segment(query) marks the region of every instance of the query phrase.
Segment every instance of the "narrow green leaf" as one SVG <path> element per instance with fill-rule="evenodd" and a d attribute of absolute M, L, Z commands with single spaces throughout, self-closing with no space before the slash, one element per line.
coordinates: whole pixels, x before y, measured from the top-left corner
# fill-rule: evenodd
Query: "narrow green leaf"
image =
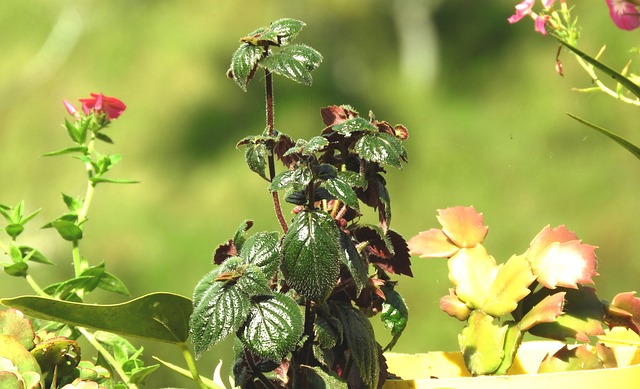
<path fill-rule="evenodd" d="M 0 300 L 1 304 L 21 310 L 25 314 L 36 318 L 112 332 L 125 336 L 137 337 L 170 343 L 184 343 L 189 335 L 188 325 L 192 307 L 191 301 L 187 298 L 179 295 L 159 292 L 146 295 L 121 304 L 103 305 L 76 303 L 41 297 L 27 296 Z"/>
<path fill-rule="evenodd" d="M 402 168 L 401 162 L 406 159 L 406 151 L 400 140 L 390 134 L 377 132 L 373 134 L 366 134 L 356 142 L 354 147 L 359 156 L 367 160 L 384 164 L 388 164 L 397 168 Z"/>
<path fill-rule="evenodd" d="M 282 294 L 261 297 L 252 302 L 252 308 L 245 324 L 239 331 L 239 337 L 243 344 L 255 354 L 265 359 L 273 361 L 279 361 L 294 349 L 304 329 L 303 318 L 298 305 L 292 298 Z"/>
<path fill-rule="evenodd" d="M 279 245 L 279 235 L 275 232 L 259 232 L 247 239 L 240 252 L 240 256 L 248 263 L 258 266 L 266 276 L 272 275 L 278 270 L 281 255 Z"/>
<path fill-rule="evenodd" d="M 301 44 L 298 44 L 285 47 L 281 50 L 268 56 L 259 63 L 271 72 L 288 78 L 298 83 L 305 85 L 312 85 L 312 80 L 311 71 L 318 67 L 322 60 L 322 56 L 314 49 L 308 46 Z"/>
<path fill-rule="evenodd" d="M 62 193 L 61 196 L 62 194 L 63 201 L 69 210 L 70 211 L 76 213 L 82 208 L 82 200 L 73 197 Z"/>
<path fill-rule="evenodd" d="M 633 154 L 636 158 L 640 159 L 640 148 L 621 137 L 597 125 L 587 121 L 572 114 L 567 113 L 567 115 L 583 124 L 584 124 L 608 137 Z"/>
<path fill-rule="evenodd" d="M 332 309 L 344 327 L 346 343 L 351 352 L 351 356 L 362 380 L 369 388 L 376 388 L 378 382 L 380 365 L 379 360 L 379 347 L 376 342 L 373 328 L 367 317 L 360 311 L 349 305 L 341 304 L 334 304 Z"/>
<path fill-rule="evenodd" d="M 232 56 L 231 69 L 233 74 L 233 78 L 236 83 L 242 90 L 246 92 L 247 86 L 253 75 L 264 50 L 261 46 L 256 46 L 246 43 L 242 43 Z"/>
<path fill-rule="evenodd" d="M 342 255 L 339 244 L 339 232 L 332 218 L 326 212 L 305 210 L 296 215 L 287 233 L 284 237 L 282 245 L 282 252 L 283 256 L 281 268 L 287 281 L 291 287 L 301 294 L 312 300 L 319 302 L 324 301 L 332 290 L 339 274 L 339 265 Z"/>
<path fill-rule="evenodd" d="M 598 60 L 592 57 L 556 36 L 559 42 L 580 57 L 592 65 L 606 74 L 610 77 L 615 81 L 622 85 L 640 99 L 640 87 L 623 75 L 616 71 L 610 68 Z"/>
<path fill-rule="evenodd" d="M 101 176 L 95 176 L 90 179 L 92 183 L 96 184 L 101 183 L 125 184 L 136 184 L 141 182 L 137 180 L 119 179 L 106 178 Z"/>

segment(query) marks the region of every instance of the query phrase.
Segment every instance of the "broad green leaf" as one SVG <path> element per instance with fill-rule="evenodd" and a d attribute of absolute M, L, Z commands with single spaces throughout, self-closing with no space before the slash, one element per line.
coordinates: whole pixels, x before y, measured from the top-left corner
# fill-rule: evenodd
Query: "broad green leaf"
<path fill-rule="evenodd" d="M 251 170 L 258 174 L 263 178 L 268 181 L 270 181 L 266 173 L 268 152 L 264 143 L 248 143 L 246 146 L 245 155 L 245 159 L 247 164 Z"/>
<path fill-rule="evenodd" d="M 373 328 L 367 317 L 360 311 L 349 305 L 340 304 L 336 304 L 331 306 L 337 317 L 344 326 L 345 336 L 345 340 L 350 351 L 354 364 L 358 371 L 363 382 L 370 388 L 376 388 L 378 381 L 380 368 L 379 359 L 379 347 L 375 339 Z"/>
<path fill-rule="evenodd" d="M 188 325 L 192 307 L 191 301 L 187 298 L 179 295 L 159 292 L 146 295 L 121 304 L 103 305 L 75 303 L 41 297 L 27 296 L 0 300 L 1 304 L 18 309 L 28 315 L 36 318 L 112 332 L 125 336 L 132 336 L 170 343 L 184 343 L 188 337 L 189 333 Z"/>
<path fill-rule="evenodd" d="M 531 292 L 529 287 L 536 278 L 533 274 L 529 263 L 525 256 L 521 256 L 513 255 L 505 264 L 499 265 L 497 273 L 489 291 L 489 298 L 484 305 L 482 309 L 484 312 L 495 317 L 500 317 L 508 314 L 515 310 L 519 301 Z"/>
<path fill-rule="evenodd" d="M 43 154 L 43 156 L 55 156 L 74 153 L 86 154 L 87 152 L 87 147 L 83 146 L 78 146 L 74 147 L 71 147 Z"/>
<path fill-rule="evenodd" d="M 284 237 L 282 245 L 282 257 L 281 269 L 289 285 L 299 293 L 316 302 L 323 302 L 329 295 L 335 285 L 339 272 L 339 264 L 341 260 L 340 239 L 339 232 L 332 218 L 325 212 L 313 210 L 304 210 L 296 215 L 287 233 Z"/>
<path fill-rule="evenodd" d="M 259 232 L 247 239 L 240 252 L 240 256 L 248 263 L 258 266 L 266 276 L 271 276 L 278 270 L 280 261 L 279 238 L 278 233 L 274 232 Z"/>
<path fill-rule="evenodd" d="M 368 280 L 368 264 L 362 257 L 355 246 L 349 235 L 342 231 L 340 231 L 340 246 L 344 255 L 340 257 L 343 259 L 343 264 L 346 266 L 354 281 L 356 290 L 356 296 L 360 295 Z"/>
<path fill-rule="evenodd" d="M 409 313 L 405 302 L 401 295 L 391 286 L 382 286 L 380 289 L 382 290 L 385 296 L 385 300 L 382 305 L 382 311 L 380 317 L 385 327 L 391 330 L 392 339 L 384 349 L 385 352 L 393 348 L 406 327 Z"/>
<path fill-rule="evenodd" d="M 615 81 L 622 85 L 640 99 L 640 86 L 637 85 L 632 81 L 623 75 L 616 71 L 610 68 L 606 65 L 594 58 L 590 56 L 568 43 L 556 36 L 559 42 L 580 57 L 592 65 L 606 74 L 610 77 Z"/>
<path fill-rule="evenodd" d="M 264 296 L 254 299 L 251 310 L 245 324 L 239 331 L 239 337 L 243 344 L 256 355 L 262 358 L 273 361 L 279 361 L 294 349 L 304 329 L 303 318 L 298 305 L 292 298 L 282 294 L 275 294 L 271 296 Z"/>
<path fill-rule="evenodd" d="M 9 224 L 5 227 L 5 231 L 12 239 L 16 239 L 24 230 L 24 226 L 20 223 L 11 223 L 13 224 Z"/>
<path fill-rule="evenodd" d="M 264 67 L 271 72 L 288 78 L 298 83 L 305 85 L 312 85 L 312 80 L 311 71 L 318 67 L 322 60 L 321 54 L 314 49 L 306 45 L 300 44 L 285 46 L 282 50 L 272 54 L 260 61 L 260 65 Z"/>
<path fill-rule="evenodd" d="M 572 114 L 567 113 L 567 115 L 583 124 L 584 124 L 601 133 L 613 140 L 621 146 L 626 149 L 633 154 L 636 158 L 640 159 L 640 148 L 621 137 L 597 125 L 587 121 Z"/>
<path fill-rule="evenodd" d="M 504 357 L 504 351 L 503 346 L 505 342 L 505 337 L 508 329 L 507 325 L 502 326 L 498 324 L 494 323 L 494 318 L 486 314 L 480 310 L 475 310 L 471 314 L 468 320 L 468 326 L 464 328 L 459 336 L 459 343 L 464 358 L 465 364 L 472 375 L 485 375 L 494 373 L 500 366 Z"/>
<path fill-rule="evenodd" d="M 402 168 L 402 161 L 406 159 L 406 151 L 400 140 L 393 136 L 387 133 L 381 133 L 379 132 L 366 134 L 356 142 L 354 147 L 357 154 L 364 159 L 375 162 L 390 165 L 398 168 Z"/>
<path fill-rule="evenodd" d="M 313 367 L 305 365 L 301 365 L 300 367 L 304 378 L 309 388 L 315 388 L 322 389 L 320 388 L 333 389 L 348 389 L 348 384 L 339 378 L 326 372 L 320 367 Z"/>
<path fill-rule="evenodd" d="M 83 238 L 83 234 L 82 229 L 77 225 L 73 222 L 59 219 L 52 222 L 51 224 L 62 238 L 68 241 L 77 241 Z"/>
<path fill-rule="evenodd" d="M 233 78 L 236 83 L 243 91 L 247 92 L 247 86 L 254 74 L 258 64 L 263 54 L 264 49 L 260 46 L 256 46 L 246 43 L 242 43 L 232 56 L 231 69 L 233 74 Z"/>
<path fill-rule="evenodd" d="M 365 177 L 357 172 L 349 171 L 350 170 L 338 171 L 338 177 L 342 180 L 346 182 L 352 187 L 357 187 L 366 190 L 368 186 L 368 183 Z"/>
<path fill-rule="evenodd" d="M 279 38 L 279 42 L 281 45 L 285 45 L 295 38 L 295 37 L 302 29 L 306 24 L 299 20 L 288 18 L 283 18 L 270 23 L 269 29 L 275 33 Z"/>
<path fill-rule="evenodd" d="M 378 129 L 374 125 L 367 120 L 359 116 L 354 118 L 345 120 L 338 123 L 332 126 L 332 130 L 347 137 L 351 136 L 354 133 L 360 132 L 371 133 L 376 133 Z"/>
<path fill-rule="evenodd" d="M 327 191 L 337 199 L 348 205 L 350 207 L 356 210 L 359 210 L 359 202 L 356 194 L 351 185 L 341 179 L 337 177 L 335 178 L 329 179 L 323 182 L 321 186 L 328 190 Z"/>

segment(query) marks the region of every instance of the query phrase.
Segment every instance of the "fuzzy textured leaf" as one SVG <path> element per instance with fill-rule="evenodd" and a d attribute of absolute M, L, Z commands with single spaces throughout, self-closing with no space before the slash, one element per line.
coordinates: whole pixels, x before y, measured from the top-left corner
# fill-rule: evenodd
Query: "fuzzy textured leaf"
<path fill-rule="evenodd" d="M 233 78 L 236 83 L 243 91 L 247 91 L 247 86 L 253 75 L 264 50 L 261 46 L 254 46 L 244 42 L 235 52 L 232 57 L 231 68 L 233 74 Z"/>
<path fill-rule="evenodd" d="M 188 323 L 192 308 L 191 301 L 187 298 L 179 295 L 166 293 L 152 293 L 120 304 L 106 305 L 87 304 L 62 301 L 43 297 L 26 296 L 0 300 L 1 304 L 18 309 L 30 316 L 42 319 L 118 333 L 125 336 L 132 336 L 170 343 L 184 343 L 189 336 Z"/>
<path fill-rule="evenodd" d="M 322 58 L 321 54 L 314 49 L 304 44 L 297 44 L 284 47 L 284 48 L 278 52 L 271 54 L 260 62 L 260 65 L 264 67 L 271 72 L 288 78 L 298 83 L 305 85 L 312 85 L 312 79 L 311 72 L 320 65 Z"/>
<path fill-rule="evenodd" d="M 248 263 L 258 266 L 266 276 L 271 275 L 278 269 L 280 257 L 279 242 L 279 237 L 277 232 L 260 232 L 249 237 L 243 245 L 239 255 Z"/>
<path fill-rule="evenodd" d="M 351 356 L 363 382 L 370 388 L 376 388 L 378 383 L 380 367 L 378 355 L 378 346 L 376 342 L 373 328 L 365 315 L 360 311 L 348 305 L 336 304 L 332 307 L 335 311 L 336 316 L 344 326 L 345 336 L 345 340 L 351 352 Z"/>
<path fill-rule="evenodd" d="M 290 286 L 298 292 L 310 299 L 319 302 L 324 301 L 332 290 L 338 276 L 342 253 L 339 245 L 340 237 L 339 232 L 332 218 L 325 212 L 313 210 L 305 210 L 297 214 L 283 240 L 282 247 L 282 257 L 281 269 Z"/>
<path fill-rule="evenodd" d="M 359 156 L 367 160 L 379 163 L 391 165 L 397 168 L 402 168 L 402 161 L 406 161 L 406 151 L 401 142 L 395 137 L 386 133 L 369 133 L 360 138 L 355 144 L 354 149 Z"/>
<path fill-rule="evenodd" d="M 239 337 L 243 344 L 256 355 L 268 360 L 279 361 L 288 353 L 294 349 L 304 329 L 303 318 L 298 305 L 292 298 L 282 294 L 276 294 L 257 298 L 253 303 L 246 322 L 239 332 Z"/>

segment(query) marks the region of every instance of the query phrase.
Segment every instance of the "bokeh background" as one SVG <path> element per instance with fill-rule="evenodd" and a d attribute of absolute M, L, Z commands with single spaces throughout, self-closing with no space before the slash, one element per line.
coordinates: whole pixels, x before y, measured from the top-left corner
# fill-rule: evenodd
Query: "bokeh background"
<path fill-rule="evenodd" d="M 66 114 L 61 99 L 76 100 L 96 91 L 122 99 L 129 107 L 108 131 L 116 145 L 102 145 L 100 151 L 124 155 L 111 177 L 141 180 L 141 185 L 99 185 L 81 247 L 93 265 L 105 259 L 108 270 L 122 278 L 136 297 L 159 289 L 190 296 L 195 283 L 210 269 L 213 248 L 230 238 L 243 219 L 254 219 L 254 230 L 277 230 L 266 183 L 246 168 L 242 151 L 235 149 L 236 141 L 264 129 L 264 92 L 258 76 L 244 94 L 225 74 L 240 37 L 280 17 L 298 18 L 308 23 L 298 39 L 322 52 L 325 62 L 314 72 L 314 86 L 307 87 L 276 77 L 276 127 L 296 138 L 308 138 L 323 128 L 318 108 L 333 104 L 350 104 L 365 115 L 371 109 L 377 118 L 407 125 L 409 162 L 402 171 L 390 168 L 387 176 L 392 200 L 393 228 L 407 237 L 436 225 L 435 210 L 454 205 L 475 205 L 491 228 L 485 245 L 500 262 L 524 250 L 542 226 L 565 224 L 588 243 L 598 245 L 600 277 L 596 281 L 603 297 L 638 288 L 640 216 L 640 161 L 608 139 L 564 115 L 574 113 L 640 143 L 637 110 L 601 94 L 578 93 L 571 88 L 592 86 L 569 52 L 562 53 L 565 77 L 554 72 L 557 43 L 534 32 L 529 18 L 513 26 L 506 23 L 516 1 L 364 0 L 247 1 L 163 0 L 60 1 L 26 0 L 0 2 L 0 203 L 14 205 L 25 199 L 27 210 L 43 209 L 23 239 L 52 258 L 57 266 L 33 265 L 33 277 L 43 286 L 72 276 L 70 247 L 52 232 L 38 227 L 66 211 L 59 193 L 82 195 L 85 184 L 81 162 L 68 157 L 44 158 L 41 154 L 70 145 L 61 124 Z M 399 287 L 410 307 L 410 324 L 394 351 L 415 352 L 456 348 L 459 323 L 438 310 L 438 300 L 449 289 L 445 261 L 413 258 L 415 278 L 402 278 Z M 583 33 L 580 47 L 593 55 L 606 43 L 603 60 L 618 70 L 638 54 L 627 51 L 638 43 L 638 33 L 617 30 L 609 19 L 604 0 L 589 5 L 576 2 Z M 131 340 L 144 347 L 148 364 L 152 355 L 183 365 L 177 348 Z M 228 340 L 200 360 L 201 373 L 209 375 L 220 357 L 230 367 Z M 149 379 L 147 387 L 195 386 L 163 368 Z M 0 296 L 14 296 L 31 293 L 24 280 L 0 275 Z M 124 298 L 100 292 L 90 295 L 91 302 L 119 302 Z M 390 336 L 373 320 L 382 343 Z"/>

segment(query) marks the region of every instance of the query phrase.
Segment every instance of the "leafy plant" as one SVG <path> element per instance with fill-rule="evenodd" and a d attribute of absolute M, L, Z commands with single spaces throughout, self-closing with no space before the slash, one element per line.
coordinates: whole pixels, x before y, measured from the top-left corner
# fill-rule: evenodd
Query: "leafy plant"
<path fill-rule="evenodd" d="M 640 300 L 633 292 L 617 294 L 610 303 L 599 299 L 595 292 L 592 277 L 597 275 L 596 266 L 595 246 L 582 243 L 576 235 L 563 226 L 554 228 L 546 227 L 534 238 L 525 253 L 511 256 L 504 264 L 498 264 L 482 244 L 488 231 L 483 221 L 483 216 L 472 207 L 457 207 L 438 210 L 438 219 L 443 228 L 434 228 L 412 237 L 408 243 L 412 254 L 428 258 L 448 257 L 449 278 L 455 287 L 439 301 L 441 309 L 451 316 L 468 323 L 459 336 L 459 344 L 467 367 L 473 375 L 505 374 L 510 367 L 526 332 L 543 337 L 564 341 L 570 338 L 588 344 L 591 337 L 605 334 L 604 327 L 623 326 L 640 334 Z M 587 351 L 585 346 L 571 350 L 560 349 L 550 361 L 573 359 L 577 362 L 565 365 L 547 361 L 542 370 L 559 370 L 611 365 L 611 352 L 603 345 L 598 345 L 598 356 Z"/>
<path fill-rule="evenodd" d="M 320 109 L 324 127 L 316 137 L 295 140 L 274 127 L 272 74 L 283 76 L 307 86 L 312 82 L 311 72 L 321 63 L 322 56 L 310 46 L 293 43 L 305 23 L 292 19 L 280 19 L 247 35 L 233 56 L 229 76 L 245 91 L 259 68 L 265 70 L 267 127 L 261 134 L 243 138 L 237 145 L 245 148 L 245 159 L 249 168 L 267 181 L 282 232 L 259 232 L 247 237 L 252 221 L 243 222 L 230 240 L 219 246 L 214 255 L 214 269 L 202 278 L 194 290 L 194 308 L 190 324 L 197 356 L 231 334 L 237 338 L 237 359 L 233 369 L 236 385 L 252 388 L 258 380 L 266 387 L 296 387 L 321 383 L 331 387 L 345 381 L 354 387 L 378 387 L 386 378 L 382 348 L 377 343 L 367 317 L 384 311 L 382 318 L 392 330 L 395 339 L 385 348 L 391 348 L 404 329 L 408 315 L 404 302 L 395 289 L 389 274 L 412 275 L 406 241 L 390 227 L 391 205 L 384 177 L 386 165 L 401 168 L 407 157 L 402 141 L 409 135 L 405 127 L 377 120 L 372 113 L 363 118 L 350 106 L 332 106 Z M 376 210 L 379 222 L 375 225 L 360 223 L 364 204 Z M 288 222 L 282 211 L 279 192 L 293 207 L 293 218 Z M 276 172 L 276 159 L 284 165 L 284 170 Z"/>

